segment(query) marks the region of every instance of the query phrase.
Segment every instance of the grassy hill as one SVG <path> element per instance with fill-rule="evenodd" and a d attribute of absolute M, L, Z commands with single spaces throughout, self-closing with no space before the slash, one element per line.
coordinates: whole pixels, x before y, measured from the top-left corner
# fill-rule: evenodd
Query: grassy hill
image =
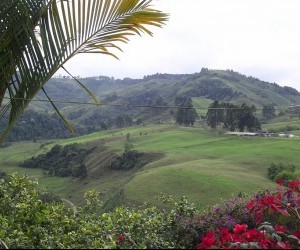
<path fill-rule="evenodd" d="M 108 117 L 112 118 L 125 113 L 136 119 L 140 118 L 144 121 L 152 122 L 161 120 L 170 121 L 170 109 L 159 110 L 155 110 L 144 108 L 133 108 L 126 105 L 157 105 L 174 104 L 175 96 L 188 95 L 192 97 L 196 108 L 206 109 L 213 100 L 225 101 L 240 104 L 244 102 L 255 105 L 259 108 L 268 103 L 273 103 L 278 110 L 293 104 L 300 104 L 300 94 L 297 90 L 287 86 L 282 87 L 275 83 L 269 83 L 250 76 L 246 76 L 231 70 L 209 70 L 203 68 L 200 73 L 178 75 L 172 74 L 158 74 L 146 76 L 142 79 L 135 79 L 125 78 L 121 80 L 102 76 L 96 77 L 84 78 L 79 80 L 95 93 L 98 97 L 102 104 L 114 105 L 115 104 L 123 104 L 122 107 L 101 106 L 99 107 L 62 103 L 57 105 L 69 119 L 78 124 L 83 124 L 90 118 L 104 120 Z M 67 78 L 53 78 L 47 83 L 46 88 L 47 92 L 54 100 L 86 102 L 91 102 L 91 99 L 85 91 L 79 87 L 75 81 Z M 48 104 L 37 102 L 33 102 L 29 107 L 36 110 L 51 109 Z M 43 94 L 39 93 L 38 98 L 43 98 Z M 207 111 L 199 110 L 200 115 Z"/>
<path fill-rule="evenodd" d="M 99 132 L 76 138 L 61 140 L 47 144 L 43 142 L 26 142 L 14 143 L 9 147 L 0 149 L 0 169 L 9 172 L 25 173 L 39 178 L 42 188 L 50 190 L 76 203 L 81 203 L 84 191 L 95 189 L 101 192 L 101 199 L 106 202 L 107 210 L 120 202 L 135 204 L 141 204 L 147 202 L 158 205 L 162 205 L 155 197 L 162 192 L 177 197 L 185 195 L 200 208 L 217 203 L 221 198 L 226 199 L 233 194 L 244 193 L 251 193 L 263 188 L 271 188 L 276 185 L 267 178 L 267 169 L 273 161 L 296 164 L 299 173 L 300 154 L 296 154 L 299 150 L 299 139 L 272 138 L 260 138 L 234 137 L 214 134 L 202 128 L 180 127 L 165 124 L 161 125 L 142 126 L 128 129 Z M 84 179 L 51 177 L 44 177 L 42 171 L 37 169 L 28 169 L 17 167 L 18 162 L 28 158 L 45 152 L 58 142 L 61 146 L 75 142 L 98 147 L 86 160 L 88 172 L 88 177 Z M 113 156 L 123 154 L 126 133 L 130 133 L 130 140 L 134 149 L 142 152 L 163 153 L 165 157 L 150 163 L 140 169 L 133 169 L 126 171 L 115 170 L 107 168 Z"/>
<path fill-rule="evenodd" d="M 220 198 L 228 198 L 233 194 L 254 192 L 261 188 L 274 187 L 274 183 L 267 178 L 267 169 L 273 161 L 295 164 L 299 169 L 300 157 L 298 153 L 299 139 L 231 137 L 212 133 L 198 122 L 196 127 L 179 127 L 172 124 L 171 109 L 135 108 L 131 105 L 173 105 L 176 96 L 190 95 L 199 115 L 205 115 L 208 107 L 214 99 L 239 104 L 243 102 L 261 107 L 265 104 L 273 103 L 278 110 L 300 103 L 300 93 L 293 88 L 280 86 L 274 83 L 269 83 L 228 70 L 227 71 L 202 69 L 200 73 L 179 75 L 161 74 L 146 76 L 142 79 L 116 79 L 105 77 L 93 77 L 80 80 L 98 96 L 103 106 L 96 106 L 61 103 L 56 104 L 71 121 L 84 127 L 89 123 L 96 125 L 103 120 L 107 122 L 119 115 L 126 114 L 135 120 L 141 119 L 146 126 L 137 126 L 126 129 L 103 131 L 68 139 L 61 140 L 12 143 L 10 147 L 0 149 L 0 169 L 10 173 L 16 171 L 38 177 L 43 189 L 48 189 L 76 203 L 82 202 L 83 193 L 87 190 L 95 189 L 101 192 L 101 199 L 106 202 L 107 210 L 119 202 L 138 204 L 148 202 L 160 205 L 162 204 L 154 198 L 162 192 L 179 197 L 186 195 L 200 208 L 218 202 Z M 71 143 L 80 143 L 88 147 L 96 145 L 96 150 L 85 160 L 89 176 L 84 179 L 51 177 L 45 176 L 42 170 L 18 168 L 18 163 L 33 156 L 47 152 L 56 144 L 65 145 Z M 160 153 L 163 157 L 140 168 L 136 168 L 125 171 L 110 169 L 109 166 L 115 158 L 123 153 L 127 133 L 134 150 L 151 153 Z M 52 78 L 46 87 L 48 94 L 55 100 L 85 102 L 90 101 L 90 97 L 72 79 L 62 78 Z M 263 129 L 289 131 L 296 135 L 300 135 L 299 119 L 296 114 L 292 116 L 281 116 L 267 124 L 263 124 Z M 29 108 L 42 112 L 53 109 L 45 102 L 32 102 Z M 37 98 L 45 99 L 40 93 Z M 123 106 L 112 106 L 120 103 Z M 164 124 L 152 125 L 159 122 Z"/>

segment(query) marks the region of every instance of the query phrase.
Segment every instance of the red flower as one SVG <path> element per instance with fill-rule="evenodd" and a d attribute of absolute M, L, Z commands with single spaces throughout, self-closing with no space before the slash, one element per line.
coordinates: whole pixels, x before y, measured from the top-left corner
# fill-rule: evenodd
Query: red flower
<path fill-rule="evenodd" d="M 209 232 L 203 237 L 202 242 L 203 243 L 201 243 L 195 247 L 198 249 L 210 249 L 212 245 L 214 245 L 216 242 L 215 236 L 213 232 L 209 231 L 211 232 Z"/>
<path fill-rule="evenodd" d="M 275 203 L 275 197 L 273 196 L 265 196 L 264 198 L 260 200 L 260 204 L 264 205 L 269 206 Z"/>
<path fill-rule="evenodd" d="M 221 233 L 220 240 L 223 245 L 225 243 L 232 239 L 230 232 L 229 234 L 229 230 L 226 228 L 219 228 L 219 232 Z"/>
<path fill-rule="evenodd" d="M 278 185 L 283 186 L 283 179 L 281 178 L 282 179 L 278 179 L 277 182 Z"/>
<path fill-rule="evenodd" d="M 251 229 L 246 232 L 244 237 L 250 242 L 252 242 L 256 240 L 258 240 L 261 235 L 257 230 L 256 228 L 252 229 Z"/>
<path fill-rule="evenodd" d="M 246 208 L 251 212 L 254 208 L 256 204 L 257 203 L 253 200 L 252 200 L 247 204 Z"/>
<path fill-rule="evenodd" d="M 281 249 L 291 249 L 291 247 L 289 243 L 285 242 L 278 241 L 277 244 Z"/>
<path fill-rule="evenodd" d="M 300 192 L 300 179 L 297 180 L 288 182 L 290 183 L 288 184 L 290 189 L 297 192 Z"/>
<path fill-rule="evenodd" d="M 236 224 L 233 230 L 235 234 L 240 234 L 244 232 L 246 231 L 244 230 L 246 230 L 248 226 L 245 224 L 239 225 L 241 224 Z"/>
<path fill-rule="evenodd" d="M 294 233 L 294 237 L 295 235 L 299 240 L 300 238 L 300 229 L 298 230 Z"/>
<path fill-rule="evenodd" d="M 283 226 L 276 225 L 275 227 L 274 225 L 274 227 L 276 231 L 276 232 L 285 233 L 286 231 L 285 227 Z"/>
<path fill-rule="evenodd" d="M 125 236 L 122 234 L 120 235 L 119 235 L 117 239 L 119 242 L 123 242 L 125 240 Z"/>

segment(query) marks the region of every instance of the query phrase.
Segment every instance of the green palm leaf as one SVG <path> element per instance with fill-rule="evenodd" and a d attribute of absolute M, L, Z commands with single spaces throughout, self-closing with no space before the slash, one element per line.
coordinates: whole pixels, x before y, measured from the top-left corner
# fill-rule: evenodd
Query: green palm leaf
<path fill-rule="evenodd" d="M 1 136 L 0 141 L 4 139 L 16 120 L 37 93 L 61 66 L 72 57 L 80 53 L 100 53 L 116 57 L 113 52 L 114 48 L 120 50 L 118 42 L 128 42 L 128 37 L 135 34 L 147 33 L 153 35 L 147 27 L 148 25 L 161 27 L 167 19 L 167 15 L 150 7 L 151 0 L 1 0 L 0 7 L 0 104 L 2 104 L 0 112 L 0 121 L 8 112 L 10 117 L 8 126 Z M 10 101 L 4 105 L 3 100 L 5 93 L 9 96 Z M 91 92 L 84 87 L 87 92 L 95 99 Z"/>

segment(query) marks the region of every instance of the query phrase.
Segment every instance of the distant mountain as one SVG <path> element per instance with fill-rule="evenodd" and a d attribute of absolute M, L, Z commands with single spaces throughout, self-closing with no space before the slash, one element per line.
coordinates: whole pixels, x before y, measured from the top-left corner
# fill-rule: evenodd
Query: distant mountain
<path fill-rule="evenodd" d="M 259 106 L 268 103 L 273 103 L 278 106 L 294 104 L 300 102 L 300 94 L 296 89 L 287 86 L 282 87 L 275 83 L 269 83 L 250 76 L 246 76 L 231 70 L 211 70 L 202 68 L 201 72 L 192 74 L 158 74 L 146 76 L 142 79 L 135 79 L 125 78 L 122 80 L 102 76 L 78 79 L 83 83 L 99 97 L 104 102 L 111 102 L 117 99 L 120 101 L 138 102 L 144 104 L 155 101 L 154 99 L 160 96 L 168 102 L 172 102 L 177 95 L 188 95 L 192 97 L 200 97 L 212 100 L 253 103 Z M 53 99 L 79 101 L 88 101 L 88 95 L 74 80 L 66 78 L 52 78 L 46 85 L 46 89 L 48 93 Z"/>
<path fill-rule="evenodd" d="M 194 107 L 203 109 L 202 114 L 206 113 L 205 109 L 215 100 L 230 102 L 237 104 L 245 103 L 251 105 L 253 104 L 260 108 L 265 104 L 272 103 L 277 108 L 300 104 L 300 94 L 296 89 L 287 86 L 282 87 L 275 83 L 269 83 L 250 76 L 246 76 L 231 70 L 210 70 L 203 67 L 200 72 L 192 74 L 156 74 L 143 77 L 143 79 L 132 79 L 128 78 L 120 79 L 116 79 L 103 76 L 78 79 L 84 84 L 99 98 L 102 106 L 84 105 L 75 104 L 74 102 L 92 102 L 92 98 L 73 80 L 69 78 L 53 78 L 47 83 L 45 88 L 51 98 L 65 103 L 57 103 L 57 106 L 65 116 L 69 119 L 77 126 L 89 126 L 89 131 L 98 128 L 104 128 L 121 127 L 130 124 L 139 124 L 143 122 L 163 122 L 172 120 L 171 114 L 175 111 L 169 108 L 162 108 L 132 107 L 137 105 L 144 106 L 155 106 L 174 105 L 175 97 L 183 95 L 187 95 L 193 98 Z M 47 102 L 32 102 L 28 108 L 40 112 L 46 110 L 53 113 L 53 108 Z M 35 99 L 47 99 L 40 92 Z"/>

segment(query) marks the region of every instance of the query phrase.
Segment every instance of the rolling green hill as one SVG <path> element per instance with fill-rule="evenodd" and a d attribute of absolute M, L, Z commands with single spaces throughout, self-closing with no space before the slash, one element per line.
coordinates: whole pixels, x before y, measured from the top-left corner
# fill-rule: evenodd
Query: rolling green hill
<path fill-rule="evenodd" d="M 299 113 L 296 109 L 291 113 L 290 105 L 300 104 L 300 92 L 290 87 L 281 87 L 274 83 L 265 82 L 255 78 L 246 76 L 230 70 L 210 70 L 203 68 L 200 73 L 179 75 L 169 74 L 158 74 L 146 76 L 142 79 L 136 79 L 124 78 L 123 80 L 100 76 L 80 79 L 99 99 L 101 103 L 99 106 L 93 105 L 91 98 L 74 80 L 67 78 L 52 78 L 46 85 L 46 90 L 51 98 L 56 101 L 57 106 L 67 119 L 71 121 L 77 133 L 70 135 L 62 122 L 58 123 L 54 115 L 54 110 L 49 103 L 37 100 L 46 99 L 43 93 L 39 93 L 34 102 L 29 105 L 28 112 L 21 116 L 8 137 L 8 141 L 63 138 L 85 134 L 100 130 L 111 129 L 143 124 L 168 123 L 174 123 L 175 106 L 175 98 L 184 95 L 190 96 L 199 116 L 199 121 L 202 121 L 210 104 L 215 100 L 222 102 L 229 102 L 239 105 L 244 102 L 249 105 L 254 104 L 258 109 L 256 116 L 261 117 L 260 109 L 266 104 L 274 104 L 277 113 L 286 120 L 291 115 L 298 117 Z M 151 106 L 168 107 L 164 108 L 151 108 Z M 0 131 L 2 131 L 5 121 L 0 126 Z M 54 129 L 44 129 L 48 126 Z M 118 118 L 121 122 L 118 126 Z M 122 121 L 127 123 L 122 125 Z"/>
<path fill-rule="evenodd" d="M 47 144 L 43 142 L 26 142 L 14 143 L 9 147 L 0 149 L 0 169 L 9 172 L 27 173 L 38 178 L 43 188 L 48 189 L 78 204 L 82 202 L 83 193 L 88 190 L 95 189 L 100 191 L 102 200 L 106 202 L 107 210 L 120 203 L 140 204 L 147 202 L 158 205 L 162 205 L 155 197 L 161 193 L 178 197 L 185 195 L 200 208 L 217 203 L 221 198 L 225 199 L 234 194 L 255 192 L 260 189 L 271 188 L 276 185 L 267 178 L 267 169 L 273 161 L 296 164 L 299 173 L 300 154 L 296 154 L 299 150 L 299 139 L 251 137 L 234 137 L 223 135 L 216 135 L 205 129 L 190 127 L 179 127 L 172 125 L 148 125 L 119 130 L 103 131 L 75 138 L 61 140 Z M 88 172 L 87 178 L 82 179 L 74 178 L 64 178 L 44 176 L 42 170 L 36 169 L 28 169 L 17 167 L 18 163 L 32 156 L 46 152 L 57 143 L 63 146 L 74 142 L 98 147 L 85 159 Z M 125 171 L 110 169 L 109 165 L 113 158 L 123 153 L 127 133 L 130 133 L 130 142 L 135 150 L 142 152 L 161 153 L 163 157 L 140 168 L 136 168 Z"/>
<path fill-rule="evenodd" d="M 224 101 L 239 104 L 244 102 L 248 104 L 254 104 L 259 108 L 266 104 L 270 103 L 274 104 L 276 108 L 286 107 L 294 104 L 300 104 L 300 94 L 297 90 L 287 86 L 282 87 L 275 83 L 269 83 L 250 76 L 246 76 L 231 70 L 210 70 L 203 68 L 200 73 L 178 75 L 172 74 L 158 74 L 146 76 L 142 79 L 136 79 L 124 78 L 123 80 L 99 76 L 79 79 L 84 84 L 97 95 L 101 103 L 111 105 L 122 104 L 122 107 L 101 106 L 97 107 L 85 105 L 86 106 L 65 103 L 57 105 L 69 119 L 78 124 L 83 124 L 90 118 L 106 120 L 109 116 L 112 118 L 125 113 L 130 115 L 135 119 L 140 118 L 144 121 L 149 121 L 170 120 L 170 109 L 155 110 L 144 108 L 134 108 L 126 105 L 173 105 L 176 96 L 185 95 L 192 97 L 196 108 L 207 108 L 210 103 L 214 100 Z M 67 78 L 53 78 L 47 83 L 46 88 L 47 92 L 54 100 L 86 102 L 91 102 L 91 99 L 85 91 L 79 87 L 75 81 Z M 44 103 L 33 102 L 29 107 L 37 110 L 52 108 Z M 39 94 L 38 98 L 43 98 L 43 94 Z"/>
<path fill-rule="evenodd" d="M 116 117 L 125 115 L 133 119 L 135 126 L 129 128 L 105 130 L 81 136 L 77 134 L 73 138 L 48 141 L 32 141 L 11 143 L 0 150 L 0 169 L 9 172 L 17 171 L 39 178 L 42 188 L 50 190 L 76 203 L 81 203 L 84 192 L 93 189 L 99 190 L 108 210 L 121 202 L 136 204 L 147 202 L 162 205 L 155 197 L 161 192 L 178 197 L 186 195 L 200 208 L 216 203 L 221 198 L 226 199 L 233 194 L 254 192 L 261 188 L 269 188 L 275 185 L 267 178 L 267 170 L 272 161 L 296 164 L 299 173 L 299 139 L 275 138 L 261 138 L 233 137 L 212 133 L 198 122 L 195 127 L 179 127 L 174 125 L 171 109 L 137 108 L 133 105 L 154 106 L 174 105 L 175 96 L 186 95 L 191 96 L 195 107 L 200 115 L 205 115 L 208 107 L 214 99 L 239 104 L 243 102 L 261 107 L 265 104 L 273 103 L 278 111 L 290 106 L 300 104 L 300 93 L 293 88 L 280 86 L 274 83 L 269 83 L 228 70 L 226 71 L 202 69 L 199 73 L 182 75 L 162 74 L 146 76 L 142 79 L 116 79 L 105 77 L 95 77 L 79 79 L 97 95 L 101 102 L 102 106 L 81 105 L 67 102 L 73 101 L 80 102 L 90 102 L 91 98 L 71 79 L 63 78 L 52 78 L 45 88 L 52 99 L 66 102 L 56 104 L 60 109 L 76 126 L 84 128 L 89 132 L 96 130 L 102 122 L 112 123 Z M 21 168 L 17 165 L 26 159 L 48 152 L 55 144 L 65 145 L 77 142 L 87 147 L 97 147 L 86 159 L 87 178 L 63 178 L 46 176 L 42 170 Z M 109 168 L 112 162 L 124 152 L 126 137 L 130 133 L 130 143 L 135 151 L 164 155 L 140 168 L 135 168 L 124 171 Z M 296 135 L 300 135 L 299 119 L 296 113 L 278 117 L 269 123 L 263 125 L 263 129 L 284 130 L 288 129 Z M 50 116 L 53 109 L 45 102 L 32 102 L 29 108 L 42 113 L 46 110 Z M 19 120 L 20 125 L 25 129 L 24 124 L 37 121 L 37 119 Z M 45 99 L 40 93 L 36 99 Z M 58 130 L 58 126 L 55 126 L 54 135 Z M 30 134 L 35 134 L 32 128 Z"/>

